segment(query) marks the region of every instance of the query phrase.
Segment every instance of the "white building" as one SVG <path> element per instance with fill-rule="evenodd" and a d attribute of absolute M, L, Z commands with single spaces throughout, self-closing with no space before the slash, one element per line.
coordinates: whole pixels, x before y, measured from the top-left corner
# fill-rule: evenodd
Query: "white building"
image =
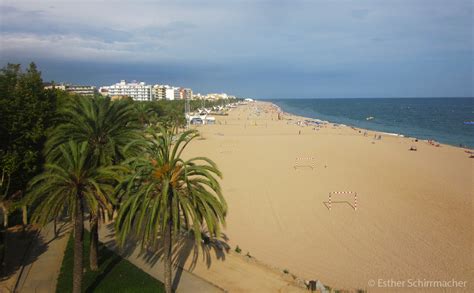
<path fill-rule="evenodd" d="M 206 100 L 219 100 L 224 99 L 226 100 L 230 98 L 230 96 L 225 93 L 209 93 L 211 94 L 207 94 L 205 97 Z"/>
<path fill-rule="evenodd" d="M 168 100 L 174 100 L 174 88 L 168 87 L 167 89 L 166 87 L 165 94 L 165 98 Z"/>
<path fill-rule="evenodd" d="M 44 86 L 44 89 L 58 89 L 69 92 L 79 95 L 84 96 L 92 96 L 94 95 L 96 91 L 96 87 L 95 86 L 83 85 L 78 85 L 64 84 L 62 83 L 57 85 L 55 84 L 49 84 Z"/>
<path fill-rule="evenodd" d="M 128 83 L 123 79 L 121 82 L 107 87 L 103 87 L 98 91 L 103 92 L 107 92 L 107 95 L 111 97 L 130 97 L 134 100 L 141 101 L 149 101 L 153 100 L 152 87 L 151 85 L 147 85 L 143 82 L 134 82 Z"/>
<path fill-rule="evenodd" d="M 79 95 L 86 96 L 92 96 L 94 95 L 96 91 L 96 87 L 95 86 L 81 85 L 70 85 L 66 86 L 66 91 L 74 93 Z"/>
<path fill-rule="evenodd" d="M 169 100 L 176 100 L 180 99 L 180 92 L 178 87 L 170 87 L 166 88 L 166 99 Z"/>

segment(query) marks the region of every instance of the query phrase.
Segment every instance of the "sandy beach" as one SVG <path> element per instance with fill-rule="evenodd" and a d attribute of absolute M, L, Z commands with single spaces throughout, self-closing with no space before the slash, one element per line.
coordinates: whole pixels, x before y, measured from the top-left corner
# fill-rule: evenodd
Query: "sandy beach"
<path fill-rule="evenodd" d="M 375 132 L 370 131 L 364 136 L 364 130 L 330 124 L 319 127 L 296 125 L 305 118 L 284 114 L 279 121 L 276 108 L 270 103 L 256 102 L 233 109 L 228 116 L 218 116 L 216 125 L 195 126 L 203 136 L 188 149 L 187 156 L 204 155 L 214 159 L 224 174 L 222 185 L 229 207 L 226 232 L 232 250 L 238 244 L 244 254 L 249 253 L 259 261 L 279 270 L 285 269 L 305 280 L 317 279 L 334 288 L 382 290 L 379 281 L 404 281 L 406 290 L 408 280 L 467 281 L 465 290 L 474 288 L 474 271 L 473 160 L 463 149 L 445 145 L 436 147 L 424 141 L 378 133 L 382 139 L 374 139 Z M 195 271 L 202 277 L 215 282 L 216 274 L 226 273 L 219 269 L 219 260 L 215 259 L 213 269 L 205 269 L 199 263 Z M 333 195 L 330 211 L 328 193 L 341 191 L 357 192 L 357 210 L 354 210 L 353 194 Z M 315 158 L 300 161 L 314 164 L 314 168 L 306 166 L 295 167 L 296 158 Z M 410 146 L 416 146 L 417 151 L 410 151 Z M 371 279 L 377 283 L 370 287 Z M 430 292 L 434 288 L 423 288 Z"/>

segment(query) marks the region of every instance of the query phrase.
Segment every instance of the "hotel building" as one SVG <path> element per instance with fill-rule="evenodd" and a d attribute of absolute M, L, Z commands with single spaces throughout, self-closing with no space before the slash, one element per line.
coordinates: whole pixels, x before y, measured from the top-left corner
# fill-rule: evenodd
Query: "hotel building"
<path fill-rule="evenodd" d="M 147 85 L 143 82 L 135 82 L 127 83 L 124 79 L 120 82 L 110 86 L 102 87 L 99 90 L 100 93 L 107 93 L 107 95 L 113 98 L 122 97 L 130 97 L 134 100 L 139 101 L 153 101 L 152 87 L 151 85 Z"/>

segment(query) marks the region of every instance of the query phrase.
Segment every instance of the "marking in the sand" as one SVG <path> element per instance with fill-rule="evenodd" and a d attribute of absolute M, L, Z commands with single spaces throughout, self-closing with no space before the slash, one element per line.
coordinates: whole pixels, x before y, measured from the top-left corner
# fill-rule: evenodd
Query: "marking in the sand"
<path fill-rule="evenodd" d="M 268 202 L 272 212 L 274 218 L 278 226 L 280 232 L 281 230 L 282 232 L 282 226 L 279 218 L 276 212 L 275 211 L 274 207 L 271 200 L 270 199 L 267 192 L 265 192 L 265 196 Z"/>
<path fill-rule="evenodd" d="M 314 170 L 315 165 L 314 158 L 315 157 L 297 157 L 295 160 L 294 169 L 302 167 L 309 167 Z"/>
<path fill-rule="evenodd" d="M 329 210 L 331 210 L 332 200 L 332 196 L 335 195 L 354 195 L 354 207 L 353 205 L 354 210 L 357 210 L 357 192 L 349 191 L 338 191 L 334 192 L 329 192 Z"/>
<path fill-rule="evenodd" d="M 235 147 L 236 147 L 234 143 L 224 143 L 220 145 L 220 148 L 219 152 L 223 154 L 228 153 L 233 153 L 235 151 Z"/>

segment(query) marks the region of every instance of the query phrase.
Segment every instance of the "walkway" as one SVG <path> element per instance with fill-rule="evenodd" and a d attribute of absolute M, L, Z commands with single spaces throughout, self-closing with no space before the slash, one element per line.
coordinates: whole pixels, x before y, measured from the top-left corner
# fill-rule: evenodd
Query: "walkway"
<path fill-rule="evenodd" d="M 54 228 L 52 223 L 44 227 L 41 231 L 38 236 L 34 238 L 29 251 L 26 256 L 23 269 L 19 278 L 18 284 L 16 288 L 16 292 L 28 293 L 31 292 L 39 293 L 56 292 L 57 278 L 59 274 L 65 250 L 68 240 L 68 234 L 70 230 L 70 225 L 57 225 L 61 228 L 57 238 L 54 237 Z M 99 239 L 110 249 L 114 250 L 136 266 L 153 277 L 163 282 L 164 273 L 162 264 L 158 261 L 150 261 L 142 258 L 139 254 L 139 247 L 130 251 L 125 255 L 119 251 L 115 244 L 115 242 L 112 225 L 102 225 L 99 234 Z M 200 278 L 190 273 L 180 269 L 174 272 L 174 279 L 179 281 L 174 284 L 177 292 L 222 292 L 225 291 Z M 84 222 L 87 229 L 88 222 Z"/>
<path fill-rule="evenodd" d="M 28 293 L 31 292 L 40 293 L 45 292 L 56 292 L 57 278 L 59 274 L 65 250 L 68 240 L 69 226 L 65 224 L 58 224 L 59 234 L 56 238 L 54 234 L 54 225 L 51 223 L 44 227 L 33 241 L 31 248 L 27 255 L 24 267 L 19 280 L 16 292 Z"/>
<path fill-rule="evenodd" d="M 268 291 L 291 292 L 302 292 L 301 288 L 293 286 L 278 273 L 251 261 L 246 261 L 245 257 L 228 254 L 221 258 L 217 257 L 211 266 L 204 259 L 197 262 L 194 268 L 194 274 L 180 268 L 190 266 L 192 256 L 184 253 L 184 257 L 178 261 L 181 265 L 179 269 L 175 269 L 173 275 L 173 286 L 176 292 L 225 292 L 218 286 L 222 286 L 227 290 L 234 292 L 257 292 Z M 58 237 L 54 238 L 53 224 L 49 224 L 41 230 L 38 237 L 33 240 L 30 251 L 25 260 L 23 269 L 16 290 L 18 292 L 55 292 L 58 277 L 67 242 L 70 225 L 66 225 L 61 229 Z M 99 230 L 99 240 L 111 249 L 151 276 L 163 282 L 164 278 L 163 266 L 159 259 L 153 254 L 143 257 L 140 253 L 140 247 L 134 243 L 129 243 L 127 249 L 120 250 L 116 245 L 113 228 L 113 224 L 103 224 Z M 211 251 L 207 251 L 206 255 L 211 257 Z M 88 221 L 84 223 L 88 229 Z"/>

